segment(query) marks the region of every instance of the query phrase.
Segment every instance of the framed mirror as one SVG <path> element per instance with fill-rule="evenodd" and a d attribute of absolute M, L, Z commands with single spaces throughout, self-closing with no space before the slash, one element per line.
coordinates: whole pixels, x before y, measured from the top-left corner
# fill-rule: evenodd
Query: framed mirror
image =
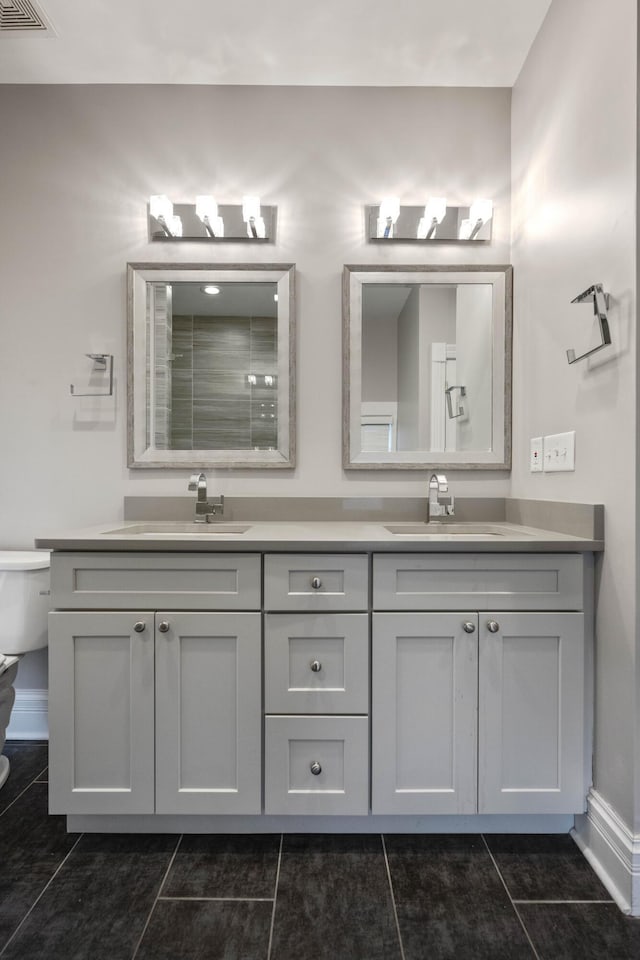
<path fill-rule="evenodd" d="M 377 265 L 373 266 L 345 266 L 343 278 L 343 464 L 345 469 L 511 469 L 511 454 L 512 266 Z"/>
<path fill-rule="evenodd" d="M 295 309 L 293 264 L 200 264 L 128 263 L 128 466 L 135 468 L 292 468 L 295 464 Z"/>

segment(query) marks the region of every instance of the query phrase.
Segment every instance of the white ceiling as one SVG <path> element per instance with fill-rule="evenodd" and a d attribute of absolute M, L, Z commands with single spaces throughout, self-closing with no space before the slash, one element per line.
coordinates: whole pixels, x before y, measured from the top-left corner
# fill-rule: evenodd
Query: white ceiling
<path fill-rule="evenodd" d="M 56 37 L 9 37 L 0 33 L 0 83 L 125 83 L 421 86 L 513 86 L 552 0 L 324 0 L 323 4 L 295 0 L 155 0 L 35 0 L 56 31 Z"/>

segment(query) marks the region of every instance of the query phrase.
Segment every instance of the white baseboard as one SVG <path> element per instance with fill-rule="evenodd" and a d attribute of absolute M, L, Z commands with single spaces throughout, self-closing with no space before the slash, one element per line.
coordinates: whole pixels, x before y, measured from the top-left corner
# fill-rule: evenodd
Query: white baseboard
<path fill-rule="evenodd" d="M 11 713 L 10 722 L 6 736 L 8 740 L 35 740 L 48 739 L 48 691 L 44 689 L 16 689 L 16 699 Z"/>
<path fill-rule="evenodd" d="M 633 834 L 615 810 L 593 789 L 589 792 L 587 813 L 576 818 L 573 836 L 579 847 L 622 911 L 633 916 L 640 916 L 640 834 Z"/>

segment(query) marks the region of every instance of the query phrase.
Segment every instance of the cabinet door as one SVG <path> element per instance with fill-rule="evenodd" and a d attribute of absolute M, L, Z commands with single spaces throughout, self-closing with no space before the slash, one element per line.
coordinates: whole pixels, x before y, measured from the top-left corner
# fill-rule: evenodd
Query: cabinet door
<path fill-rule="evenodd" d="M 154 808 L 154 661 L 153 613 L 54 612 L 49 615 L 49 664 L 51 697 L 49 703 L 50 749 L 50 813 L 74 814 L 152 813 Z"/>
<path fill-rule="evenodd" d="M 481 615 L 479 638 L 480 654 L 479 677 L 479 813 L 575 813 L 585 809 L 584 755 L 583 751 L 584 619 L 581 613 L 497 613 Z"/>
<path fill-rule="evenodd" d="M 373 618 L 372 675 L 372 812 L 376 814 L 408 814 L 473 813 L 476 809 L 476 760 L 478 638 L 476 613 L 375 613 Z"/>
<path fill-rule="evenodd" d="M 261 617 L 259 613 L 156 613 L 156 813 L 259 813 L 261 808 Z"/>

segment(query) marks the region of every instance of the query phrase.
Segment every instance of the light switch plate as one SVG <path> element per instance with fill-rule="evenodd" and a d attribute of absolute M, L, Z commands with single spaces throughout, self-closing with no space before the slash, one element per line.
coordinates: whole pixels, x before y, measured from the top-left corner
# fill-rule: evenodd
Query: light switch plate
<path fill-rule="evenodd" d="M 537 437 L 530 440 L 530 472 L 543 472 L 543 437 Z"/>
<path fill-rule="evenodd" d="M 550 472 L 571 471 L 575 470 L 575 430 L 564 433 L 543 437 L 544 443 L 544 472 Z"/>

